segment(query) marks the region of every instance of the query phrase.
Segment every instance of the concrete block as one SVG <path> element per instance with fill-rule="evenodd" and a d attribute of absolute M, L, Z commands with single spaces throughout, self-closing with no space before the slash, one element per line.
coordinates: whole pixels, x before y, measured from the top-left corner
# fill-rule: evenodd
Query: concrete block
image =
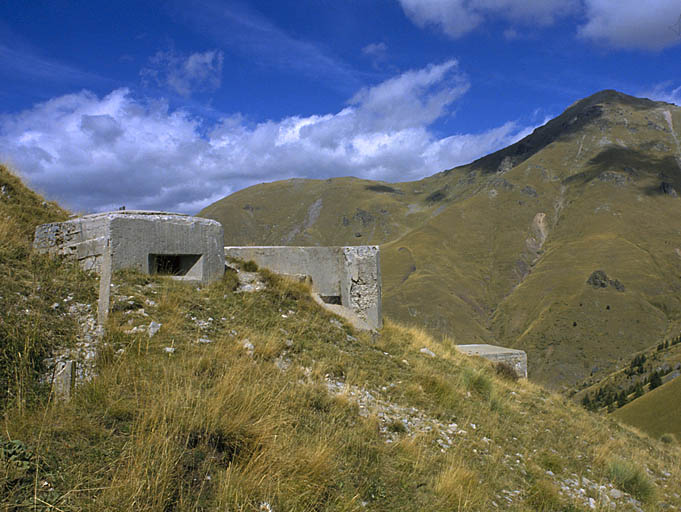
<path fill-rule="evenodd" d="M 342 306 L 352 313 L 344 316 L 361 320 L 353 323 L 362 326 L 366 324 L 371 330 L 382 327 L 381 302 L 380 252 L 378 246 L 331 247 L 251 246 L 253 247 L 225 247 L 225 256 L 229 258 L 255 262 L 258 266 L 282 275 L 307 275 L 311 278 L 313 292 L 317 294 L 324 303 L 334 307 L 334 312 L 339 313 L 337 306 Z"/>
<path fill-rule="evenodd" d="M 527 378 L 527 356 L 524 351 L 491 345 L 485 344 L 471 344 L 467 345 L 457 345 L 456 348 L 461 353 L 472 356 L 478 356 L 496 363 L 501 362 L 506 363 L 513 367 L 519 378 Z"/>
<path fill-rule="evenodd" d="M 59 361 L 56 365 L 52 382 L 53 391 L 56 399 L 66 401 L 70 400 L 75 386 L 76 374 L 76 362 L 72 360 L 65 361 Z"/>
<path fill-rule="evenodd" d="M 223 229 L 219 222 L 175 213 L 138 211 L 131 210 L 88 215 L 63 222 L 41 225 L 36 228 L 34 247 L 39 251 L 65 255 L 77 259 L 85 269 L 101 272 L 107 249 L 110 253 L 110 261 L 106 262 L 112 272 L 120 269 L 133 268 L 145 273 L 154 274 L 158 273 L 171 275 L 177 279 L 206 282 L 218 279 L 224 274 L 224 253 L 222 249 Z"/>

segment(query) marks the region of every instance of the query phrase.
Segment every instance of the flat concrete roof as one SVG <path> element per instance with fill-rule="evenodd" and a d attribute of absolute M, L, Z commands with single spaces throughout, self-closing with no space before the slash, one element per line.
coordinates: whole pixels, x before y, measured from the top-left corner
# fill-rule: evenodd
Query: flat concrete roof
<path fill-rule="evenodd" d="M 162 216 L 185 217 L 189 216 L 186 214 L 171 212 L 143 210 L 113 210 L 115 211 L 101 212 L 84 215 L 77 215 L 71 216 L 69 220 L 84 219 L 90 219 L 99 217 L 118 216 Z"/>
<path fill-rule="evenodd" d="M 466 345 L 457 345 L 456 349 L 468 355 L 481 355 L 504 354 L 524 354 L 524 351 L 520 350 L 486 344 L 470 344 Z"/>

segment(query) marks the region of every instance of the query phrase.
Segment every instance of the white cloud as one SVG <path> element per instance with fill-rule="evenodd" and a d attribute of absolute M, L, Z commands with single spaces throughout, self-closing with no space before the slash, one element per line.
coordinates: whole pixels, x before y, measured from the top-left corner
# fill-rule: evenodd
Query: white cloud
<path fill-rule="evenodd" d="M 662 101 L 679 105 L 681 105 L 681 86 L 674 87 L 673 82 L 662 82 L 664 83 L 657 84 L 651 89 L 638 93 L 637 96 L 644 97 L 657 101 Z"/>
<path fill-rule="evenodd" d="M 361 52 L 364 56 L 369 58 L 372 62 L 373 67 L 376 69 L 381 69 L 388 59 L 388 47 L 386 43 L 382 42 L 375 43 L 371 43 L 362 48 Z"/>
<path fill-rule="evenodd" d="M 578 31 L 580 37 L 614 48 L 630 48 L 650 50 L 658 50 L 677 44 L 681 41 L 681 35 L 673 30 L 672 25 L 678 21 L 681 14 L 681 3 L 676 0 L 647 0 L 643 2 L 639 0 L 585 0 L 586 7 L 587 21 Z"/>
<path fill-rule="evenodd" d="M 387 51 L 387 47 L 386 43 L 382 42 L 376 43 L 371 43 L 362 48 L 362 53 L 369 56 L 376 57 L 383 57 Z"/>
<path fill-rule="evenodd" d="M 153 82 L 157 85 L 170 88 L 179 94 L 186 97 L 197 91 L 210 91 L 218 89 L 221 84 L 221 80 L 223 61 L 223 52 L 218 50 L 212 50 L 201 53 L 193 53 L 186 57 L 176 54 L 173 50 L 164 52 L 160 51 L 150 58 L 148 67 L 143 68 L 140 73 L 143 82 L 148 83 Z"/>
<path fill-rule="evenodd" d="M 360 82 L 355 71 L 324 45 L 292 36 L 289 31 L 278 26 L 247 2 L 216 0 L 199 0 L 192 2 L 190 9 L 186 8 L 186 2 L 173 0 L 182 23 L 190 23 L 206 37 L 211 37 L 219 46 L 241 54 L 246 57 L 256 66 L 276 69 L 298 76 L 304 76 L 346 94 L 358 86 Z"/>
<path fill-rule="evenodd" d="M 0 43 L 0 69 L 5 76 L 22 76 L 28 79 L 61 83 L 87 83 L 91 84 L 105 82 L 104 78 L 96 74 L 84 71 L 62 63 L 42 57 L 26 48 L 13 48 Z"/>
<path fill-rule="evenodd" d="M 350 175 L 389 181 L 417 179 L 472 160 L 511 143 L 529 132 L 512 122 L 480 134 L 459 134 L 439 139 L 430 126 L 437 120 L 451 114 L 456 101 L 470 85 L 453 60 L 402 74 L 370 88 L 360 89 L 340 112 L 306 117 L 294 116 L 252 125 L 238 115 L 224 118 L 211 127 L 182 110 L 171 111 L 164 101 L 144 102 L 134 99 L 127 89 L 119 89 L 102 98 L 86 92 L 59 97 L 15 115 L 0 117 L 0 157 L 15 165 L 31 185 L 75 209 L 88 211 L 113 209 L 119 206 L 193 212 L 238 189 L 261 182 L 294 177 L 321 178 Z"/>
<path fill-rule="evenodd" d="M 452 38 L 458 38 L 474 30 L 487 20 L 497 18 L 516 23 L 545 26 L 552 24 L 556 19 L 577 11 L 580 5 L 579 0 L 398 0 L 406 14 L 419 27 L 435 26 Z"/>
<path fill-rule="evenodd" d="M 584 16 L 585 22 L 576 28 L 577 35 L 581 38 L 607 47 L 652 50 L 658 50 L 681 43 L 681 3 L 676 0 L 459 0 L 398 0 L 407 16 L 417 25 L 423 28 L 432 26 L 453 38 L 459 38 L 473 31 L 485 23 L 496 20 L 506 21 L 510 26 L 502 32 L 509 41 L 519 35 L 518 26 L 550 26 L 559 19 L 578 14 Z"/>

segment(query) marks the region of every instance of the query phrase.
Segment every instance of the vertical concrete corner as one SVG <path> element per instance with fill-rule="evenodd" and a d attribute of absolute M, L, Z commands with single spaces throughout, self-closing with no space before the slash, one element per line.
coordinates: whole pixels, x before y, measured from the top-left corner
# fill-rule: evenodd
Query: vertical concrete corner
<path fill-rule="evenodd" d="M 373 329 L 379 329 L 382 325 L 381 292 L 380 252 L 378 246 L 348 246 L 342 248 L 343 266 L 345 270 L 341 278 L 341 293 L 342 305 L 352 310 Z"/>
<path fill-rule="evenodd" d="M 55 398 L 62 401 L 69 401 L 73 393 L 75 386 L 77 365 L 75 361 L 71 360 L 57 362 L 54 371 L 52 386 Z"/>

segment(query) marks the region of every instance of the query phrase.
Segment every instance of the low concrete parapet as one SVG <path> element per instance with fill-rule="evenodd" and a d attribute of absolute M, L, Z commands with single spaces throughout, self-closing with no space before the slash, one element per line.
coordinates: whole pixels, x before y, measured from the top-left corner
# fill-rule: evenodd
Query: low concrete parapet
<path fill-rule="evenodd" d="M 496 363 L 506 363 L 514 369 L 519 378 L 527 378 L 527 356 L 525 352 L 521 350 L 507 348 L 486 344 L 471 344 L 467 345 L 457 345 L 456 348 L 461 353 L 472 356 L 478 356 Z"/>
<path fill-rule="evenodd" d="M 382 325 L 381 300 L 381 280 L 379 250 L 379 246 L 315 247 L 259 246 L 250 247 L 224 247 L 225 257 L 246 261 L 253 261 L 259 266 L 278 274 L 289 275 L 305 275 L 310 277 L 313 290 L 323 302 L 332 306 L 341 306 L 351 311 L 371 329 L 379 329 Z"/>
<path fill-rule="evenodd" d="M 76 258 L 83 268 L 101 273 L 103 264 L 108 263 L 110 272 L 131 267 L 144 273 L 170 275 L 177 279 L 206 282 L 218 279 L 224 274 L 224 253 L 222 249 L 223 231 L 222 225 L 216 221 L 173 213 L 130 210 L 93 214 L 58 223 L 42 224 L 35 229 L 34 247 L 39 251 L 65 255 Z"/>

